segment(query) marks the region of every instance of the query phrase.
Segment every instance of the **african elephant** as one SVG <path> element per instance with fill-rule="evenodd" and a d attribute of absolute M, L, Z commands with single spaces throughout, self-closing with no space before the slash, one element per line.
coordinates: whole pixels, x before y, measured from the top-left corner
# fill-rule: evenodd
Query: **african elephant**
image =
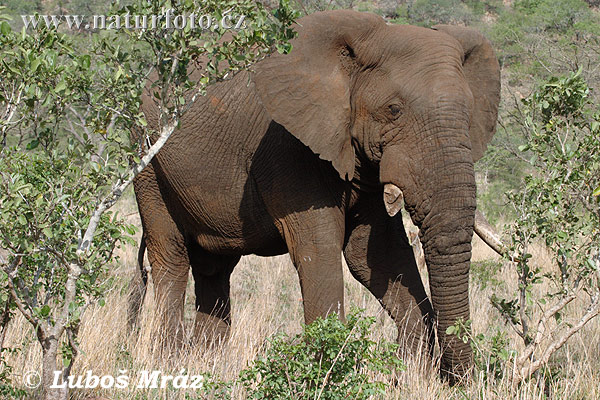
<path fill-rule="evenodd" d="M 370 290 L 414 344 L 424 338 L 433 347 L 432 335 L 435 320 L 442 356 L 442 371 L 463 374 L 471 364 L 472 354 L 468 345 L 444 332 L 459 318 L 469 319 L 468 281 L 476 201 L 474 162 L 481 157 L 495 130 L 500 92 L 499 64 L 488 41 L 476 31 L 462 27 L 440 26 L 433 29 L 389 24 L 376 15 L 345 10 L 317 13 L 300 19 L 290 55 L 274 54 L 228 81 L 216 83 L 183 119 L 181 125 L 152 162 L 134 181 L 155 290 L 170 329 L 181 324 L 185 291 L 190 265 L 195 282 L 197 335 L 226 335 L 230 324 L 229 277 L 242 255 L 252 254 L 267 256 L 289 253 L 299 275 L 306 323 L 333 311 L 343 313 L 342 255 L 353 276 Z M 419 232 L 428 267 L 431 301 L 426 294 L 398 211 L 404 204 Z M 150 124 L 157 124 L 156 107 L 151 96 L 146 96 L 142 107 Z"/>

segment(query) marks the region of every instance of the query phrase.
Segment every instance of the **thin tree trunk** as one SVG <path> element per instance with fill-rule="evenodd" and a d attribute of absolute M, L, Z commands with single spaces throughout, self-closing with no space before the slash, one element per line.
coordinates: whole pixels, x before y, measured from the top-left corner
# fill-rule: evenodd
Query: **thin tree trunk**
<path fill-rule="evenodd" d="M 57 371 L 57 360 L 59 343 L 57 338 L 51 337 L 46 339 L 43 348 L 42 375 L 43 399 L 46 400 L 67 400 L 68 392 L 67 388 L 52 389 L 51 387 L 54 382 L 55 371 Z"/>
<path fill-rule="evenodd" d="M 1 318 L 0 335 L 0 351 L 4 348 L 3 344 L 5 339 L 7 328 L 11 318 L 10 307 L 10 298 L 7 298 L 4 312 L 3 313 Z"/>

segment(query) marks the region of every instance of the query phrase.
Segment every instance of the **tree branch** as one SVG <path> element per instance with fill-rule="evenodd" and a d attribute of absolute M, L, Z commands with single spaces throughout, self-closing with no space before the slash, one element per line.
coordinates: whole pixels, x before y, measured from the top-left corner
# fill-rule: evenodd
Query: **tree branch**
<path fill-rule="evenodd" d="M 5 338 L 8 325 L 11 319 L 10 307 L 10 303 L 9 299 L 7 299 L 4 311 L 3 311 L 1 320 L 0 324 L 0 351 L 5 347 L 3 346 Z"/>
<path fill-rule="evenodd" d="M 80 256 L 87 252 L 91 245 L 93 238 L 101 217 L 104 212 L 113 206 L 127 188 L 145 167 L 148 165 L 163 146 L 174 131 L 178 123 L 178 119 L 173 119 L 168 125 L 163 128 L 158 139 L 148 150 L 145 156 L 141 159 L 139 163 L 133 166 L 130 170 L 126 179 L 117 183 L 110 194 L 103 199 L 92 215 L 90 222 L 77 249 L 77 254 Z"/>
<path fill-rule="evenodd" d="M 531 356 L 537 347 L 541 342 L 544 334 L 547 321 L 571 302 L 576 298 L 576 293 L 571 293 L 545 312 L 544 313 L 538 324 L 535 336 L 532 342 L 527 346 L 525 351 L 517 360 L 517 364 L 521 369 L 523 366 Z"/>
<path fill-rule="evenodd" d="M 3 268 L 8 276 L 7 283 L 11 297 L 17 306 L 19 310 L 28 321 L 35 327 L 38 338 L 41 342 L 48 336 L 46 331 L 38 319 L 34 317 L 32 313 L 28 310 L 19 297 L 16 291 L 13 281 L 14 276 L 14 272 L 21 259 L 21 255 L 17 255 L 14 259 L 9 268 Z"/>
<path fill-rule="evenodd" d="M 565 332 L 559 338 L 552 342 L 539 359 L 525 367 L 521 368 L 520 373 L 521 377 L 521 381 L 528 378 L 540 368 L 549 361 L 549 359 L 555 351 L 562 347 L 568 339 L 584 327 L 588 322 L 599 314 L 600 314 L 600 302 L 598 296 L 596 297 L 588 309 L 586 313 L 578 322 Z"/>

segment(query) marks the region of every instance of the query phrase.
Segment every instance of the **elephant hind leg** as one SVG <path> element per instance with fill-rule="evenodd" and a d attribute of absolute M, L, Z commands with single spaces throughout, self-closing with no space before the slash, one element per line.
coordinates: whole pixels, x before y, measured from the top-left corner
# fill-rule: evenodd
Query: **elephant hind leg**
<path fill-rule="evenodd" d="M 147 241 L 148 257 L 150 262 L 155 294 L 155 300 L 157 305 L 158 319 L 160 326 L 163 349 L 168 351 L 180 349 L 183 343 L 184 335 L 184 303 L 189 271 L 189 262 L 183 238 L 178 231 L 166 236 L 149 234 Z"/>
<path fill-rule="evenodd" d="M 211 346 L 224 342 L 228 338 L 231 324 L 230 291 L 230 276 L 235 266 L 239 262 L 240 256 L 233 256 L 217 255 L 206 252 L 196 244 L 190 244 L 188 248 L 195 285 L 196 305 L 196 315 L 194 333 L 194 341 Z"/>
<path fill-rule="evenodd" d="M 185 293 L 187 284 L 190 265 L 184 236 L 173 219 L 166 205 L 154 171 L 154 164 L 150 164 L 138 176 L 134 182 L 135 191 L 143 227 L 144 237 L 154 288 L 155 298 L 157 305 L 157 321 L 159 325 L 159 331 L 157 337 L 163 350 L 169 352 L 173 349 L 179 349 L 183 342 L 184 334 L 183 317 Z"/>

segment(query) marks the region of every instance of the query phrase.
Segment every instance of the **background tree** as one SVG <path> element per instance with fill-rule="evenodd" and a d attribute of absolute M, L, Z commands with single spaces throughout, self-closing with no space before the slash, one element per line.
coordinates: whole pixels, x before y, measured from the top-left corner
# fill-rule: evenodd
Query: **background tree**
<path fill-rule="evenodd" d="M 552 77 L 521 102 L 510 117 L 515 134 L 519 134 L 523 143 L 519 148 L 523 159 L 527 161 L 527 172 L 520 187 L 509 192 L 506 196 L 517 218 L 507 224 L 508 244 L 506 256 L 515 270 L 518 281 L 518 292 L 510 296 L 493 294 L 490 299 L 508 326 L 520 337 L 521 343 L 508 341 L 502 334 L 487 338 L 482 335 L 470 336 L 469 323 L 461 322 L 448 330 L 472 342 L 475 352 L 480 358 L 496 360 L 492 368 L 499 378 L 503 375 L 502 369 L 506 370 L 515 385 L 528 379 L 549 362 L 551 356 L 588 323 L 600 313 L 600 200 L 596 194 L 600 179 L 600 112 L 592 101 L 589 88 L 579 72 L 560 77 Z M 552 265 L 533 265 L 531 248 L 539 244 L 551 255 Z M 573 305 L 583 313 L 568 312 L 568 307 Z M 485 371 L 486 363 L 478 361 L 479 368 Z"/>
<path fill-rule="evenodd" d="M 510 227 L 511 250 L 518 260 L 515 264 L 520 282 L 518 297 L 510 299 L 492 298 L 492 302 L 521 337 L 525 347 L 516 360 L 519 378 L 526 378 L 548 362 L 551 355 L 587 323 L 600 313 L 600 203 L 594 195 L 594 190 L 600 182 L 600 112 L 591 101 L 589 88 L 579 72 L 563 77 L 550 79 L 522 102 L 519 114 L 515 116 L 522 129 L 526 144 L 519 148 L 529 160 L 531 174 L 525 177 L 522 188 L 510 194 L 509 199 L 518 217 Z M 544 270 L 530 266 L 529 248 L 538 239 L 552 255 L 553 265 Z M 585 312 L 580 318 L 572 319 L 564 317 L 565 307 L 576 299 Z M 542 297 L 534 296 L 533 287 L 547 281 L 551 290 L 545 292 Z"/>
<path fill-rule="evenodd" d="M 2 143 L 0 150 L 0 246 L 9 252 L 1 267 L 0 280 L 8 307 L 14 305 L 32 325 L 43 351 L 42 382 L 45 399 L 67 399 L 68 388 L 50 389 L 55 376 L 65 381 L 78 353 L 78 332 L 82 313 L 91 302 L 100 301 L 108 282 L 103 279 L 103 271 L 112 260 L 113 250 L 135 230 L 109 211 L 139 172 L 147 165 L 177 127 L 181 118 L 208 85 L 228 77 L 268 54 L 276 45 L 281 52 L 290 49 L 285 43 L 294 33 L 289 28 L 294 16 L 285 3 L 272 14 L 253 1 L 143 1 L 112 11 L 114 15 L 162 15 L 171 8 L 174 15 L 207 15 L 214 19 L 203 29 L 167 29 L 166 25 L 146 30 L 99 33 L 84 47 L 78 47 L 71 37 L 44 26 L 33 32 L 14 33 L 6 21 L 1 22 L 0 104 L 4 112 L 0 124 Z M 140 98 L 148 75 L 153 69 L 158 73 L 160 125 L 154 132 L 149 130 L 140 109 Z M 192 65 L 202 73 L 199 81 L 190 81 L 189 74 Z M 130 132 L 142 130 L 147 133 L 148 145 Z M 233 32 L 229 40 L 220 40 L 226 32 Z"/>

